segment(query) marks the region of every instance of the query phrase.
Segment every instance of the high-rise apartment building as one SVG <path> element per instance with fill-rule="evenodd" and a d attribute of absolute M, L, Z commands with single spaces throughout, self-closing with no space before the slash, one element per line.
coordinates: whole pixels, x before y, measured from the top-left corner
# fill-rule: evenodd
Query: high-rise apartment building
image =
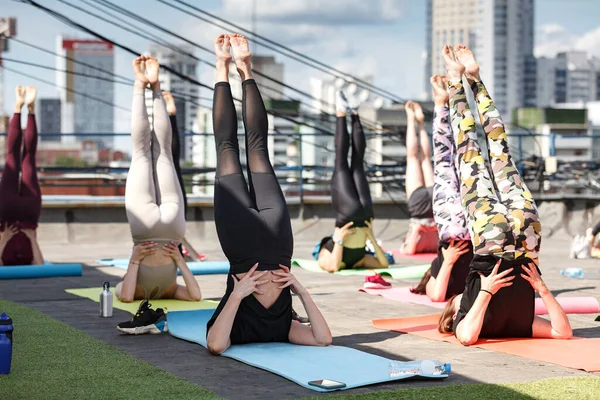
<path fill-rule="evenodd" d="M 61 125 L 61 99 L 39 98 L 36 112 L 38 131 L 44 135 L 40 136 L 40 141 L 44 142 L 47 141 L 60 141 Z M 47 136 L 44 134 L 56 134 L 58 135 Z"/>
<path fill-rule="evenodd" d="M 161 67 L 159 74 L 159 78 L 161 85 L 161 89 L 165 91 L 171 91 L 175 98 L 175 103 L 177 110 L 176 116 L 178 128 L 181 134 L 192 131 L 199 105 L 198 99 L 199 95 L 199 87 L 188 81 Z M 158 45 L 151 45 L 149 51 L 150 55 L 158 59 L 161 66 L 167 66 L 183 75 L 196 79 L 198 61 L 189 55 L 194 53 L 194 49 L 190 46 L 181 45 L 177 47 L 182 51 L 180 52 Z M 181 159 L 186 160 L 191 160 L 192 154 L 192 140 L 190 136 L 180 138 L 180 151 Z M 146 103 L 148 111 L 148 116 L 152 116 L 152 93 L 146 90 Z"/>
<path fill-rule="evenodd" d="M 114 49 L 111 43 L 98 40 L 86 40 L 65 38 L 60 35 L 57 39 L 57 82 L 61 104 L 61 125 L 62 133 L 112 133 L 114 129 L 114 107 L 109 103 L 114 103 L 114 85 L 112 73 L 114 72 Z M 112 147 L 114 141 L 112 136 L 93 137 L 63 137 L 61 141 L 66 142 L 93 140 L 101 147 Z M 106 103 L 97 100 L 104 100 Z"/>
<path fill-rule="evenodd" d="M 580 51 L 560 52 L 555 58 L 542 57 L 537 59 L 537 106 L 542 107 L 547 107 L 555 104 L 583 102 L 583 103 L 600 100 L 600 60 L 590 57 L 586 52 Z"/>
<path fill-rule="evenodd" d="M 506 120 L 510 118 L 511 111 L 518 107 L 535 105 L 536 75 L 535 59 L 533 55 L 534 39 L 534 0 L 427 0 L 427 58 L 425 63 L 427 67 L 425 93 L 431 93 L 428 79 L 430 75 L 445 73 L 441 52 L 444 44 L 465 44 L 473 50 L 481 68 L 481 75 L 496 104 Z"/>

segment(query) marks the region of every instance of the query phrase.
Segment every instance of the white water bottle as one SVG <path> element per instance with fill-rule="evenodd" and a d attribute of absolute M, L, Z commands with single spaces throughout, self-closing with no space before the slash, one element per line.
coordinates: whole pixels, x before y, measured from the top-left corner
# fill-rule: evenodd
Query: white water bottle
<path fill-rule="evenodd" d="M 100 294 L 100 317 L 112 317 L 113 313 L 113 294 L 110 290 L 110 282 L 104 282 L 103 289 Z"/>

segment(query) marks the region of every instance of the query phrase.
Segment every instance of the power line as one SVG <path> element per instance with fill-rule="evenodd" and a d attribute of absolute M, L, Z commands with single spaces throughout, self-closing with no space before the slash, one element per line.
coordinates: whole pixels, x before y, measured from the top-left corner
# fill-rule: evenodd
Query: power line
<path fill-rule="evenodd" d="M 231 22 L 208 12 L 181 0 L 173 0 L 186 6 L 202 14 L 207 15 L 217 20 L 228 24 L 248 34 L 252 35 L 255 39 L 259 39 L 270 44 L 258 43 L 261 45 L 294 60 L 337 78 L 342 77 L 350 77 L 358 84 L 356 85 L 368 90 L 375 91 L 381 96 L 397 102 L 402 102 L 404 101 L 392 93 L 380 88 L 357 77 L 339 70 L 331 66 L 317 60 L 305 54 L 302 54 L 290 48 Z M 164 0 L 157 0 L 157 1 L 203 21 L 224 29 L 228 28 L 176 6 Z M 278 47 L 294 55 L 287 54 L 277 49 Z"/>
<path fill-rule="evenodd" d="M 211 54 L 211 56 L 214 54 L 212 50 L 193 42 L 188 39 L 169 30 L 147 19 L 113 3 L 107 0 L 97 0 L 104 6 L 112 10 L 123 14 L 136 21 L 152 27 L 187 43 L 188 44 Z M 301 95 L 317 101 L 329 107 L 334 106 L 321 99 L 317 99 L 309 93 L 293 87 L 269 76 L 259 71 L 253 70 L 256 75 L 264 78 L 291 90 Z M 333 116 L 333 114 L 326 113 L 322 110 L 314 105 L 297 100 L 285 95 L 283 91 L 274 88 L 261 83 L 262 87 L 281 95 L 293 101 L 297 101 L 301 104 L 316 110 L 325 115 Z M 170 45 L 165 47 L 178 52 L 212 67 L 216 68 L 215 64 L 199 59 L 194 55 L 175 46 Z M 378 123 L 376 122 L 363 119 L 364 124 L 380 131 L 391 132 L 391 130 L 384 128 L 378 128 Z M 109 15 L 114 15 L 104 10 L 100 10 Z M 76 6 L 64 3 L 78 9 L 83 10 Z M 117 23 L 112 25 L 120 27 Z M 102 20 L 113 23 L 105 19 Z M 85 3 L 85 0 L 79 0 L 81 1 Z M 58 1 L 64 2 L 63 0 Z M 154 43 L 162 44 L 157 42 Z"/>
<path fill-rule="evenodd" d="M 57 88 L 62 89 L 77 95 L 105 104 L 124 111 L 131 112 L 131 110 L 100 98 L 76 91 L 67 87 L 60 86 L 46 80 L 28 74 L 21 71 L 18 71 L 11 68 L 7 68 L 6 66 L 0 66 L 0 68 L 31 79 L 50 85 Z"/>

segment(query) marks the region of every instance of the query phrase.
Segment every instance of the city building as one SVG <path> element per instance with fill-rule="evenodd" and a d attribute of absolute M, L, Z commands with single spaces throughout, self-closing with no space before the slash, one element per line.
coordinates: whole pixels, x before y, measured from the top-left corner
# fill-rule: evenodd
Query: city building
<path fill-rule="evenodd" d="M 40 133 L 40 142 L 51 141 L 60 141 L 61 125 L 61 99 L 40 98 L 36 107 L 36 113 L 38 130 Z M 49 134 L 55 134 L 57 135 L 47 136 Z"/>
<path fill-rule="evenodd" d="M 534 37 L 534 0 L 427 0 L 427 44 L 425 65 L 427 69 L 424 91 L 429 99 L 431 95 L 428 78 L 432 75 L 445 73 L 441 52 L 444 44 L 465 44 L 472 49 L 481 68 L 481 75 L 500 112 L 508 121 L 514 108 L 535 105 L 536 74 L 535 59 L 533 55 Z"/>
<path fill-rule="evenodd" d="M 591 161 L 597 159 L 600 155 L 600 141 L 591 135 L 600 130 L 600 124 L 594 128 L 594 123 L 600 123 L 600 103 L 589 103 L 593 114 L 580 104 L 563 104 L 558 108 L 522 108 L 515 110 L 513 119 L 519 126 L 541 135 L 534 137 L 525 133 L 511 132 L 515 135 L 509 137 L 511 148 L 525 152 L 524 157 L 533 155 L 547 159 L 554 159 L 562 162 L 581 161 Z M 589 115 L 593 115 L 593 121 Z"/>
<path fill-rule="evenodd" d="M 181 134 L 192 131 L 198 110 L 199 104 L 199 87 L 192 83 L 161 67 L 159 74 L 159 78 L 162 90 L 169 91 L 174 95 L 177 112 L 176 116 L 178 128 Z M 197 79 L 197 75 L 198 60 L 188 55 L 194 53 L 194 47 L 187 45 L 177 45 L 181 52 L 178 52 L 160 45 L 151 45 L 149 49 L 149 54 L 157 59 L 162 66 L 169 67 L 179 73 L 194 79 Z M 191 160 L 192 148 L 192 138 L 188 136 L 180 138 L 180 155 L 182 160 Z M 152 93 L 146 90 L 146 103 L 149 117 L 152 117 Z"/>
<path fill-rule="evenodd" d="M 112 133 L 114 129 L 114 108 L 112 104 L 114 100 L 114 85 L 112 73 L 114 72 L 114 49 L 112 44 L 101 40 L 75 39 L 57 36 L 56 78 L 61 104 L 61 133 Z M 114 140 L 112 136 L 82 137 L 64 136 L 60 139 L 64 142 L 79 142 L 87 140 L 93 140 L 101 147 L 112 147 Z"/>
<path fill-rule="evenodd" d="M 584 51 L 570 51 L 557 54 L 556 58 L 549 58 L 541 57 L 537 59 L 537 106 L 546 107 L 563 103 L 587 102 L 600 100 L 600 60 L 591 57 Z"/>

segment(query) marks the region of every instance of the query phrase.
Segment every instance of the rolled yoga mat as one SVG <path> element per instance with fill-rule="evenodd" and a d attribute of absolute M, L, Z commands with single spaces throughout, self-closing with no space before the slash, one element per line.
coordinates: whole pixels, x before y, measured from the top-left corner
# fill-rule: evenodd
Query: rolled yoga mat
<path fill-rule="evenodd" d="M 228 261 L 205 261 L 201 262 L 187 262 L 188 267 L 194 275 L 226 274 L 229 272 L 230 265 Z M 128 267 L 129 259 L 104 259 L 96 261 L 100 264 L 109 266 L 113 266 L 117 268 L 126 270 Z M 181 275 L 179 269 L 177 274 Z"/>
<path fill-rule="evenodd" d="M 514 355 L 571 368 L 584 370 L 588 372 L 600 372 L 600 338 L 582 338 L 574 337 L 569 340 L 526 338 L 481 339 L 473 346 L 488 350 Z M 453 335 L 439 333 L 437 329 L 440 313 L 418 317 L 383 319 L 377 319 L 372 321 L 373 326 L 378 329 L 395 331 L 409 334 L 433 340 L 442 341 L 456 344 L 460 344 Z"/>
<path fill-rule="evenodd" d="M 218 302 L 210 300 L 203 300 L 196 302 L 171 299 L 157 299 L 155 300 L 149 300 L 153 308 L 162 308 L 168 311 L 188 310 L 213 309 L 218 305 Z M 65 292 L 81 297 L 86 298 L 98 303 L 99 301 L 99 295 L 103 288 L 99 287 L 97 288 L 66 289 Z M 135 314 L 139 306 L 140 300 L 137 300 L 131 303 L 123 303 L 113 295 L 113 307 L 119 309 Z"/>
<path fill-rule="evenodd" d="M 370 275 L 373 271 L 382 275 L 389 276 L 394 279 L 420 279 L 430 267 L 430 264 L 423 264 L 425 265 L 409 266 L 404 266 L 392 265 L 388 268 L 384 269 L 344 269 L 334 273 L 336 274 L 346 276 L 363 276 Z M 297 259 L 292 259 L 292 265 L 296 265 L 308 271 L 323 273 L 329 273 L 321 269 L 317 261 L 313 260 Z"/>
<path fill-rule="evenodd" d="M 308 381 L 327 379 L 345 383 L 346 387 L 338 390 L 344 390 L 378 383 L 410 378 L 417 375 L 406 375 L 402 377 L 390 378 L 389 367 L 392 360 L 349 348 L 338 346 L 317 347 L 296 345 L 289 343 L 252 343 L 254 344 L 233 345 L 221 355 L 228 357 L 258 368 L 277 374 L 306 388 L 322 392 L 332 391 L 308 385 Z M 206 324 L 215 310 L 200 310 L 173 312 L 168 314 L 169 333 L 178 338 L 199 344 L 206 348 Z M 434 376 L 418 375 L 425 378 L 436 379 L 446 378 L 448 374 Z"/>
<path fill-rule="evenodd" d="M 82 264 L 54 264 L 47 262 L 43 265 L 6 266 L 0 266 L 0 280 L 5 279 L 23 279 L 38 278 L 53 277 L 76 276 L 82 276 Z"/>
<path fill-rule="evenodd" d="M 438 309 L 442 309 L 446 306 L 446 302 L 434 302 L 425 295 L 414 294 L 410 292 L 410 287 L 399 287 L 401 288 L 379 289 L 374 289 L 360 288 L 359 291 L 373 295 L 378 295 L 390 300 L 406 303 L 410 303 L 424 305 Z M 573 297 L 559 296 L 555 298 L 567 314 L 595 314 L 600 312 L 600 305 L 597 299 L 593 297 Z M 535 298 L 535 313 L 540 315 L 549 313 L 541 298 Z"/>

